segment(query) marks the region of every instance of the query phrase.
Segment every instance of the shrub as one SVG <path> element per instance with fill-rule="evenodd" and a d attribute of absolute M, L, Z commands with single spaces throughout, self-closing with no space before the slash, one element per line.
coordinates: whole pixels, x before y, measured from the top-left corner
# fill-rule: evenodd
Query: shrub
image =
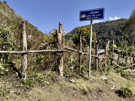
<path fill-rule="evenodd" d="M 130 79 L 130 76 L 128 72 L 123 70 L 122 68 L 119 68 L 115 71 L 121 74 L 121 76 L 127 79 Z"/>
<path fill-rule="evenodd" d="M 10 87 L 5 85 L 6 84 L 0 84 L 0 96 L 3 96 L 9 93 L 10 93 Z"/>
<path fill-rule="evenodd" d="M 43 74 L 39 73 L 35 73 L 34 75 L 29 76 L 27 80 L 25 81 L 21 81 L 19 85 L 18 83 L 16 86 L 22 89 L 27 90 L 32 88 L 37 85 L 41 86 L 48 85 L 49 85 L 49 82 L 48 81 Z"/>
<path fill-rule="evenodd" d="M 0 63 L 0 75 L 4 75 L 8 73 L 9 69 L 8 71 L 8 68 L 7 68 Z"/>
<path fill-rule="evenodd" d="M 126 98 L 127 97 L 132 97 L 133 95 L 132 89 L 129 87 L 122 87 L 118 90 L 116 90 L 116 92 L 118 95 Z"/>

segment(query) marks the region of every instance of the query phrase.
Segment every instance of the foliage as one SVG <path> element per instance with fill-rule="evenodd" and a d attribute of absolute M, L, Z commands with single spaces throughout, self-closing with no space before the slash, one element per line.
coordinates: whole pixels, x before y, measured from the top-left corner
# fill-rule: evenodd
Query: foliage
<path fill-rule="evenodd" d="M 135 27 L 134 29 L 135 25 L 135 10 L 134 10 L 131 15 L 128 21 L 124 27 L 123 30 L 124 35 L 124 39 L 128 41 L 128 45 L 135 45 L 135 39 L 134 41 L 135 37 Z"/>
<path fill-rule="evenodd" d="M 70 77 L 73 76 L 73 72 L 75 68 L 76 64 L 74 60 L 72 55 L 74 54 L 72 54 L 70 57 L 66 58 L 65 63 L 66 63 L 65 66 L 64 70 L 64 74 L 66 77 Z"/>
<path fill-rule="evenodd" d="M 118 95 L 126 98 L 127 97 L 132 97 L 133 96 L 133 92 L 131 88 L 129 87 L 121 87 L 120 89 L 115 92 L 118 94 Z"/>
<path fill-rule="evenodd" d="M 37 85 L 42 86 L 49 85 L 49 81 L 47 80 L 43 74 L 39 73 L 34 73 L 33 75 L 29 76 L 27 80 L 25 81 L 20 81 L 16 86 L 25 90 L 31 89 L 32 88 L 36 86 Z"/>
<path fill-rule="evenodd" d="M 121 76 L 127 79 L 130 79 L 130 76 L 128 72 L 123 70 L 122 68 L 118 68 L 117 67 L 116 72 L 121 74 Z"/>
<path fill-rule="evenodd" d="M 0 84 L 0 96 L 3 96 L 9 93 L 10 93 L 10 87 L 5 84 Z"/>
<path fill-rule="evenodd" d="M 105 48 L 106 43 L 110 40 L 113 40 L 113 38 L 116 42 L 118 47 L 119 46 L 123 43 L 124 40 L 125 42 L 124 35 L 122 32 L 122 30 L 128 20 L 129 19 L 118 19 L 120 20 L 110 21 L 99 23 L 97 23 L 93 24 L 93 32 L 97 33 L 96 34 L 96 38 L 97 40 L 101 40 L 102 42 L 100 46 L 100 48 Z M 76 28 L 71 31 L 69 36 L 71 37 L 72 34 L 72 37 L 76 34 L 79 27 Z M 88 26 L 89 28 L 88 24 L 87 26 L 83 26 L 83 30 L 84 28 L 85 30 L 89 31 Z M 129 39 L 127 39 L 127 41 L 132 41 Z M 133 41 L 133 39 L 135 38 L 131 37 Z M 70 38 L 68 37 L 67 37 L 68 39 Z"/>
<path fill-rule="evenodd" d="M 0 75 L 4 75 L 8 73 L 9 69 L 8 71 L 8 68 L 7 68 L 0 63 Z"/>
<path fill-rule="evenodd" d="M 74 44 L 77 45 L 79 45 L 80 41 L 79 35 L 80 37 L 79 33 L 80 35 L 79 30 L 81 31 L 82 43 L 83 48 L 90 46 L 89 45 L 90 35 L 90 31 L 89 27 L 85 27 L 87 28 L 83 27 L 81 28 L 81 27 L 78 28 L 78 32 L 74 35 L 72 39 Z M 94 43 L 96 40 L 96 34 L 94 33 L 92 33 L 92 39 L 93 37 L 92 42 Z"/>
<path fill-rule="evenodd" d="M 115 44 L 114 43 L 113 48 L 117 48 L 117 45 Z"/>

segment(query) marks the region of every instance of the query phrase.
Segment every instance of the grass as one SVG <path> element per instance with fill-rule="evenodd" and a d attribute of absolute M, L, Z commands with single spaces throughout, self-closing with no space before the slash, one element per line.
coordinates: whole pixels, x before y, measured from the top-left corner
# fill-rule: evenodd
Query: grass
<path fill-rule="evenodd" d="M 134 95 L 135 91 L 135 81 L 131 80 L 128 80 L 122 77 L 121 76 L 120 74 L 113 72 L 109 72 L 109 74 L 105 77 L 108 79 L 101 79 L 102 75 L 98 74 L 95 75 L 95 74 L 91 76 L 91 80 L 90 81 L 85 79 L 81 77 L 77 77 L 67 78 L 57 76 L 55 73 L 51 72 L 48 72 L 40 74 L 38 73 L 33 76 L 36 79 L 32 80 L 36 83 L 33 83 L 33 86 L 29 89 L 28 89 L 21 87 L 15 86 L 19 84 L 16 78 L 13 79 L 13 76 L 7 77 L 1 77 L 0 80 L 0 93 L 2 93 L 2 95 L 0 95 L 1 99 L 1 100 L 6 101 L 49 101 L 88 101 L 91 99 L 92 101 L 96 101 L 100 99 L 104 101 L 111 101 L 112 99 L 115 101 L 134 101 L 135 99 L 135 97 L 127 98 L 120 97 L 114 92 L 117 90 L 121 88 L 122 87 L 127 87 L 127 86 L 131 88 L 133 92 Z M 50 83 L 48 84 L 44 84 L 45 83 L 42 81 L 46 80 Z M 71 78 L 72 79 L 76 82 L 74 83 L 70 82 Z M 40 82 L 43 83 L 43 84 L 40 85 Z"/>

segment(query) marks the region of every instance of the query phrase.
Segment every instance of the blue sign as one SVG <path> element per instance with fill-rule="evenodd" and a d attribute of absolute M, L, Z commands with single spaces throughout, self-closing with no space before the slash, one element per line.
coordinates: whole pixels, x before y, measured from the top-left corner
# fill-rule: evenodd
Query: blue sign
<path fill-rule="evenodd" d="M 89 20 L 90 21 L 91 20 L 95 20 L 104 19 L 104 8 L 99 8 L 101 9 L 95 9 L 84 11 L 80 11 L 80 21 L 84 21 Z"/>

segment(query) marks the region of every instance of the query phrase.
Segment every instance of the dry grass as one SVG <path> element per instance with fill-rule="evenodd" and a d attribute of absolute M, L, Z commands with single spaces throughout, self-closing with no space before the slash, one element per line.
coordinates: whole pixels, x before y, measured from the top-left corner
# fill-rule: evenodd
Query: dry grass
<path fill-rule="evenodd" d="M 10 87 L 10 92 L 9 92 L 5 90 L 5 94 L 2 96 L 1 97 L 1 101 L 134 101 L 135 99 L 135 97 L 128 98 L 124 99 L 125 98 L 120 97 L 116 94 L 115 93 L 116 90 L 122 87 L 129 86 L 132 90 L 134 94 L 135 92 L 135 81 L 131 80 L 128 80 L 113 72 L 110 72 L 108 76 L 105 77 L 108 79 L 103 80 L 99 74 L 92 76 L 90 81 L 80 77 L 76 78 L 71 78 L 76 82 L 74 83 L 70 82 L 70 79 L 68 78 L 61 78 L 59 77 L 55 74 L 50 72 L 47 77 L 49 78 L 49 81 L 50 83 L 51 84 L 42 86 L 36 85 L 31 89 L 24 91 L 17 91 L 20 90 L 13 85 L 15 85 L 17 81 L 14 80 L 14 82 L 10 83 L 12 81 L 1 79 L 0 82 L 1 86 L 0 87 L 4 89 L 5 88 L 9 89 Z"/>

